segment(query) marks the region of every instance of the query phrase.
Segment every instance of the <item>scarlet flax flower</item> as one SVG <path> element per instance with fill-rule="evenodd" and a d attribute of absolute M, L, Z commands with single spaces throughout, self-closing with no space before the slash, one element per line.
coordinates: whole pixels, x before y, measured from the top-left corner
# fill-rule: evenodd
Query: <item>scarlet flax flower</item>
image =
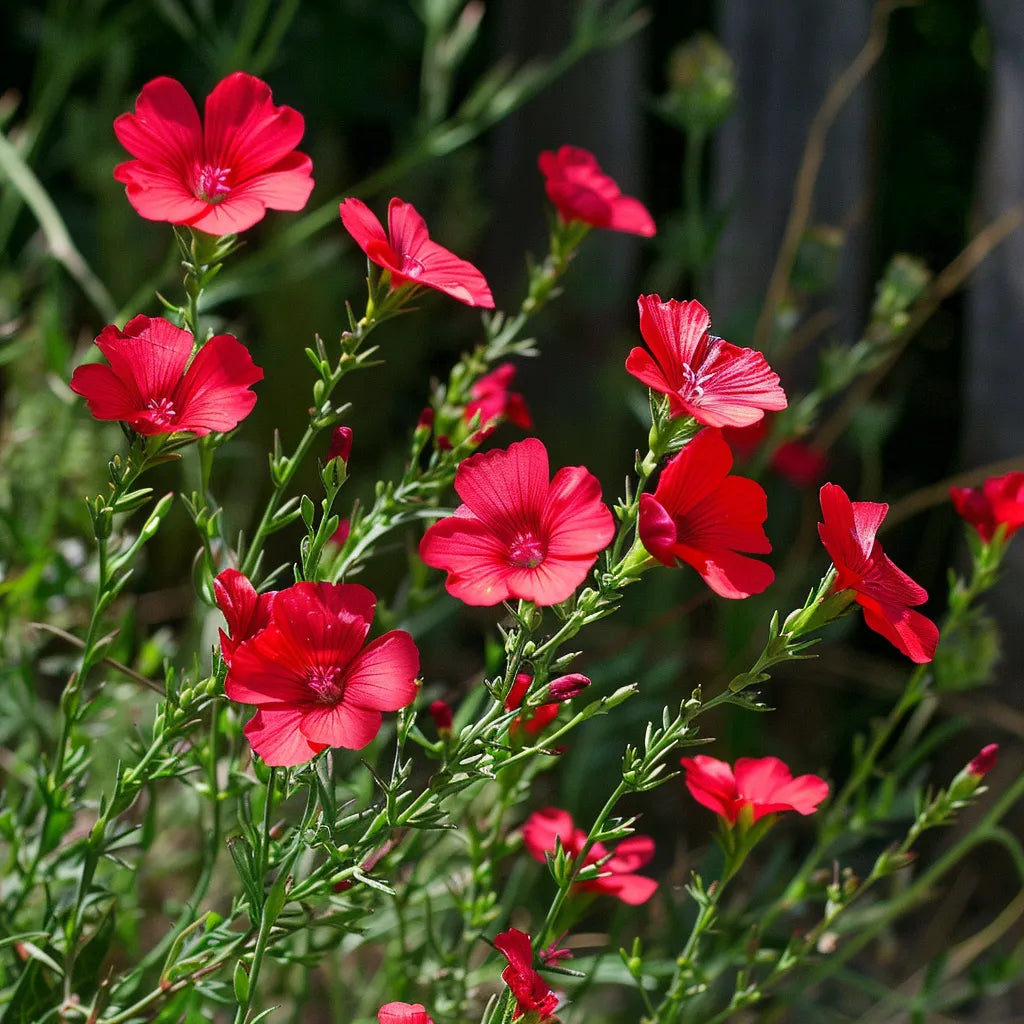
<path fill-rule="evenodd" d="M 709 333 L 710 315 L 704 306 L 695 300 L 680 302 L 674 299 L 664 302 L 655 294 L 639 297 L 640 331 L 651 352 L 639 347 L 631 349 L 625 365 L 628 372 L 652 389 L 668 396 L 670 414 L 674 416 L 689 415 L 704 425 L 718 427 L 743 427 L 760 420 L 766 410 L 779 411 L 788 405 L 778 377 L 760 352 L 736 346 Z"/>
<path fill-rule="evenodd" d="M 379 220 L 361 200 L 349 197 L 339 205 L 342 224 L 371 261 L 389 272 L 392 289 L 407 285 L 428 287 L 442 292 L 468 305 L 486 308 L 494 308 L 493 297 L 484 277 L 477 268 L 430 239 L 425 221 L 412 205 L 396 197 L 389 202 L 387 235 Z"/>
<path fill-rule="evenodd" d="M 737 599 L 764 591 L 775 577 L 771 566 L 739 552 L 769 553 L 772 547 L 762 527 L 767 515 L 767 500 L 764 490 L 752 479 L 729 475 L 733 457 L 719 430 L 709 428 L 700 432 L 662 471 L 654 494 L 641 494 L 638 519 L 639 537 L 646 550 L 668 568 L 684 562 L 694 568 L 714 591 L 723 597 Z"/>
<path fill-rule="evenodd" d="M 530 438 L 503 449 L 475 455 L 461 463 L 456 473 L 454 488 L 464 503 L 450 516 L 431 525 L 420 543 L 420 556 L 427 565 L 447 570 L 446 589 L 469 605 L 493 605 L 510 598 L 520 598 L 545 607 L 566 600 L 586 577 L 601 550 L 611 542 L 616 529 L 610 510 L 601 502 L 600 483 L 585 467 L 561 468 L 550 481 L 547 449 L 538 439 Z"/>
<path fill-rule="evenodd" d="M 244 730 L 255 752 L 270 766 L 302 765 L 327 746 L 361 749 L 375 737 L 382 724 L 382 711 L 395 711 L 410 704 L 416 696 L 419 654 L 409 633 L 392 630 L 363 647 L 373 617 L 376 599 L 368 589 L 358 584 L 298 583 L 274 595 L 268 626 L 243 642 L 233 652 L 224 689 L 229 699 L 259 708 Z"/>
<path fill-rule="evenodd" d="M 481 430 L 497 425 L 501 420 L 507 420 L 525 430 L 532 429 L 533 423 L 523 395 L 508 390 L 516 374 L 516 367 L 510 363 L 503 363 L 477 381 L 471 389 L 472 400 L 468 404 L 465 411 L 465 418 L 468 423 L 479 413 Z"/>
<path fill-rule="evenodd" d="M 553 1020 L 558 1004 L 558 998 L 544 980 L 533 967 L 533 957 L 530 936 L 514 927 L 494 937 L 494 944 L 508 960 L 509 964 L 502 973 L 502 978 L 516 999 L 517 1007 L 513 1015 L 514 1020 L 528 1013 L 535 1014 L 539 1024 Z"/>
<path fill-rule="evenodd" d="M 137 99 L 135 113 L 122 114 L 113 121 L 117 139 L 136 159 L 119 164 L 114 171 L 115 179 L 125 184 L 128 200 L 142 218 L 190 226 L 217 237 L 244 231 L 262 219 L 267 209 L 295 211 L 304 208 L 313 186 L 310 157 L 294 151 L 305 129 L 302 115 L 288 106 L 274 106 L 267 84 L 247 73 L 237 72 L 223 79 L 206 99 L 203 123 L 185 88 L 173 78 L 159 77 L 146 84 Z"/>
<path fill-rule="evenodd" d="M 228 634 L 220 629 L 221 650 L 225 663 L 229 664 L 234 653 L 240 644 L 252 638 L 269 624 L 272 605 L 276 592 L 258 593 L 248 578 L 236 569 L 231 568 L 221 571 L 213 582 L 216 602 L 228 625 Z"/>
<path fill-rule="evenodd" d="M 927 592 L 894 564 L 884 553 L 876 534 L 888 510 L 888 504 L 868 502 L 852 502 L 842 488 L 828 482 L 820 490 L 820 500 L 824 522 L 818 524 L 819 536 L 835 567 L 837 576 L 832 593 L 851 590 L 863 611 L 866 624 L 887 639 L 915 663 L 925 663 L 933 658 L 939 638 L 939 631 L 933 622 L 911 608 L 927 601 Z"/>
<path fill-rule="evenodd" d="M 728 763 L 706 755 L 698 755 L 692 758 L 681 758 L 687 788 L 697 801 L 723 818 L 730 826 L 734 825 L 745 808 L 750 808 L 751 824 L 769 814 L 792 810 L 806 816 L 816 811 L 829 792 L 828 784 L 821 778 L 809 774 L 793 778 L 789 768 L 778 757 L 738 758 L 734 769 Z"/>
<path fill-rule="evenodd" d="M 655 850 L 653 838 L 641 835 L 634 835 L 620 840 L 613 853 L 600 843 L 594 843 L 587 852 L 581 866 L 599 864 L 601 876 L 575 883 L 577 889 L 611 895 L 630 905 L 642 905 L 652 896 L 658 886 L 655 880 L 635 873 L 636 869 L 646 864 L 653 858 Z M 554 854 L 557 840 L 565 852 L 574 859 L 578 858 L 586 842 L 586 833 L 575 827 L 569 812 L 552 807 L 532 813 L 523 826 L 524 843 L 532 856 L 543 863 L 547 854 Z"/>
<path fill-rule="evenodd" d="M 1016 532 L 1024 523 L 1024 472 L 1011 472 L 1002 476 L 990 478 L 979 488 L 950 487 L 950 494 L 955 511 L 967 522 L 975 527 L 983 541 L 990 542 L 999 526 L 1004 525 L 1007 538 Z"/>
<path fill-rule="evenodd" d="M 637 199 L 623 195 L 617 183 L 602 171 L 594 155 L 585 149 L 566 145 L 554 152 L 546 151 L 539 154 L 538 165 L 545 178 L 545 190 L 564 222 L 579 221 L 592 226 L 650 237 L 656 234 L 655 223 L 644 205 Z"/>
<path fill-rule="evenodd" d="M 378 1024 L 433 1024 L 432 1020 L 422 1004 L 410 1004 L 403 1002 L 391 1002 L 380 1007 L 378 1014 Z"/>
<path fill-rule="evenodd" d="M 70 382 L 71 389 L 86 399 L 91 414 L 99 420 L 121 420 L 141 435 L 156 435 L 187 432 L 200 436 L 216 431 L 231 431 L 252 409 L 257 399 L 250 386 L 263 378 L 263 370 L 255 366 L 247 349 L 231 335 L 215 335 L 192 357 L 193 335 L 163 319 L 139 315 L 128 322 L 123 331 L 110 324 L 94 341 L 110 364 L 89 364 L 77 367 Z"/>

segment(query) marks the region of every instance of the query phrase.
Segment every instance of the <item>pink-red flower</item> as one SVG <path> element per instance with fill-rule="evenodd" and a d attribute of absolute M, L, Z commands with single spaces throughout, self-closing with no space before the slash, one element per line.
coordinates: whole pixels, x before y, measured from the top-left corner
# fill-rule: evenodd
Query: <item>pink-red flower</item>
<path fill-rule="evenodd" d="M 693 567 L 716 593 L 727 598 L 744 598 L 763 591 L 775 579 L 771 566 L 739 552 L 769 553 L 772 547 L 762 527 L 767 515 L 767 498 L 759 484 L 747 478 L 728 475 L 732 464 L 732 453 L 718 430 L 708 428 L 700 432 L 662 471 L 654 494 L 641 494 L 638 521 L 639 538 L 648 552 L 667 567 L 685 563 Z"/>
<path fill-rule="evenodd" d="M 434 1024 L 422 1004 L 410 1004 L 403 1002 L 391 1002 L 380 1007 L 378 1014 L 378 1024 Z"/>
<path fill-rule="evenodd" d="M 137 159 L 119 164 L 114 171 L 115 179 L 125 184 L 127 197 L 138 213 L 146 219 L 190 226 L 216 236 L 244 231 L 262 219 L 267 209 L 297 211 L 304 207 L 313 186 L 310 157 L 294 151 L 304 131 L 303 117 L 291 107 L 273 105 L 270 88 L 261 80 L 238 71 L 222 80 L 207 97 L 203 123 L 184 87 L 173 78 L 159 77 L 146 84 L 138 97 L 134 114 L 124 113 L 114 120 L 114 131 L 122 145 Z"/>
<path fill-rule="evenodd" d="M 792 809 L 805 816 L 816 811 L 819 804 L 828 796 L 829 786 L 823 779 L 809 774 L 794 778 L 785 763 L 774 757 L 737 759 L 734 770 L 728 763 L 706 755 L 681 758 L 687 788 L 697 801 L 723 818 L 730 826 L 734 825 L 745 807 L 750 809 L 752 823 L 767 815 Z"/>
<path fill-rule="evenodd" d="M 601 550 L 609 544 L 616 530 L 611 512 L 601 501 L 600 482 L 584 467 L 561 468 L 550 481 L 547 448 L 538 440 L 530 437 L 503 450 L 497 449 L 470 457 L 457 468 L 454 487 L 464 503 L 450 516 L 435 523 L 426 531 L 419 552 L 425 564 L 448 571 L 446 586 L 450 594 L 471 605 L 492 605 L 513 597 L 548 606 L 566 600 L 586 577 Z"/>
<path fill-rule="evenodd" d="M 554 152 L 546 151 L 539 154 L 538 165 L 545 178 L 546 193 L 564 222 L 579 221 L 592 226 L 650 237 L 656 233 L 656 227 L 650 214 L 639 200 L 622 194 L 616 182 L 602 171 L 594 155 L 587 150 L 566 145 Z"/>
<path fill-rule="evenodd" d="M 70 382 L 71 389 L 86 399 L 91 415 L 102 420 L 122 420 L 140 434 L 153 436 L 185 431 L 200 436 L 216 431 L 231 431 L 252 409 L 257 399 L 250 386 L 263 378 L 263 371 L 254 364 L 248 351 L 233 335 L 215 335 L 192 357 L 193 335 L 163 319 L 139 315 L 128 322 L 123 331 L 110 324 L 94 341 L 110 364 L 89 364 L 77 367 Z"/>
<path fill-rule="evenodd" d="M 655 856 L 654 840 L 647 836 L 633 835 L 621 840 L 612 853 L 600 843 L 594 843 L 586 853 L 582 866 L 600 864 L 601 877 L 576 882 L 578 889 L 612 895 L 630 905 L 639 905 L 647 901 L 657 889 L 657 881 L 635 873 L 636 869 L 648 863 Z M 569 812 L 553 807 L 532 813 L 523 826 L 524 843 L 532 856 L 543 863 L 547 854 L 554 854 L 557 840 L 572 858 L 578 858 L 586 842 L 586 833 L 575 827 Z"/>
<path fill-rule="evenodd" d="M 786 408 L 787 400 L 778 378 L 760 352 L 738 347 L 709 333 L 710 317 L 705 307 L 695 300 L 681 302 L 671 299 L 663 303 L 659 295 L 639 296 L 640 331 L 651 352 L 639 347 L 631 349 L 625 364 L 628 372 L 654 390 L 667 395 L 671 416 L 691 416 L 702 424 L 718 427 L 743 427 L 761 419 L 766 411 Z"/>
<path fill-rule="evenodd" d="M 346 465 L 350 459 L 353 443 L 353 432 L 351 427 L 342 425 L 334 428 L 332 435 L 327 457 L 328 461 L 340 458 Z"/>
<path fill-rule="evenodd" d="M 390 201 L 388 211 L 389 236 L 378 219 L 360 199 L 348 197 L 339 206 L 343 225 L 371 261 L 389 272 L 392 290 L 403 285 L 423 286 L 440 291 L 470 306 L 493 308 L 495 303 L 485 278 L 477 268 L 430 239 L 424 220 L 412 205 L 396 197 Z"/>
<path fill-rule="evenodd" d="M 534 424 L 522 395 L 508 390 L 516 374 L 516 367 L 511 363 L 503 363 L 477 381 L 471 389 L 472 400 L 468 404 L 465 411 L 465 418 L 468 423 L 479 412 L 481 430 L 497 425 L 501 420 L 507 420 L 523 429 L 530 430 Z"/>
<path fill-rule="evenodd" d="M 392 630 L 363 647 L 373 617 L 376 599 L 368 589 L 358 584 L 298 583 L 273 595 L 267 626 L 240 642 L 231 655 L 225 690 L 229 699 L 259 708 L 244 730 L 255 752 L 270 766 L 302 765 L 327 746 L 361 749 L 375 737 L 381 726 L 383 711 L 395 711 L 410 704 L 416 696 L 419 654 L 409 633 Z"/>
<path fill-rule="evenodd" d="M 978 777 L 985 777 L 995 766 L 998 759 L 998 744 L 988 744 L 980 750 L 967 766 L 967 772 Z"/>
<path fill-rule="evenodd" d="M 522 729 L 527 734 L 534 735 L 542 731 L 557 717 L 559 710 L 559 703 L 551 703 L 530 708 L 512 720 L 509 726 L 510 735 Z M 532 682 L 532 676 L 527 673 L 518 673 L 505 701 L 505 711 L 511 711 L 521 707 Z"/>
<path fill-rule="evenodd" d="M 221 571 L 213 582 L 216 602 L 228 625 L 228 634 L 219 629 L 222 655 L 228 665 L 237 647 L 266 628 L 270 621 L 271 608 L 276 592 L 272 591 L 257 593 L 249 579 L 236 569 L 231 568 Z"/>
<path fill-rule="evenodd" d="M 894 564 L 884 553 L 876 534 L 888 510 L 888 504 L 868 502 L 852 502 L 842 488 L 828 482 L 820 490 L 820 500 L 824 522 L 818 524 L 819 536 L 835 567 L 837 576 L 832 593 L 853 590 L 856 602 L 862 607 L 866 624 L 887 639 L 916 664 L 931 661 L 937 647 L 939 631 L 933 622 L 911 608 L 927 601 L 927 592 Z"/>
<path fill-rule="evenodd" d="M 979 488 L 966 488 L 950 487 L 950 495 L 956 512 L 967 522 L 975 527 L 984 542 L 991 541 L 998 527 L 1005 524 L 1005 534 L 1008 538 L 1024 524 L 1024 472 L 1011 472 L 999 477 L 990 478 Z"/>
<path fill-rule="evenodd" d="M 494 944 L 508 960 L 509 964 L 502 973 L 502 978 L 516 999 L 517 1007 L 512 1019 L 517 1019 L 527 1013 L 535 1013 L 540 1024 L 553 1020 L 558 1004 L 558 998 L 534 968 L 530 935 L 512 928 L 495 936 Z"/>

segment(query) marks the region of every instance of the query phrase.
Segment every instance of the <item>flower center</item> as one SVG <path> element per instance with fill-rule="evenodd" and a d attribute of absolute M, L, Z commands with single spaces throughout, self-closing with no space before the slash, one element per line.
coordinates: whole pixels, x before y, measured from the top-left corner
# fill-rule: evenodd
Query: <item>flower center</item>
<path fill-rule="evenodd" d="M 415 279 L 421 277 L 424 271 L 424 264 L 419 260 L 403 252 L 402 257 L 402 267 L 401 271 L 404 276 Z"/>
<path fill-rule="evenodd" d="M 309 670 L 307 676 L 307 684 L 314 693 L 318 702 L 325 704 L 335 704 L 339 702 L 344 692 L 345 687 L 342 670 L 334 665 L 326 667 L 314 665 Z"/>
<path fill-rule="evenodd" d="M 510 563 L 515 566 L 525 568 L 534 568 L 542 562 L 546 555 L 546 544 L 532 532 L 528 531 L 516 534 L 509 546 L 508 557 Z"/>
<path fill-rule="evenodd" d="M 149 418 L 155 426 L 171 426 L 177 415 L 176 410 L 171 399 L 165 397 L 160 399 L 152 398 L 148 400 L 145 407 L 149 414 Z"/>
<path fill-rule="evenodd" d="M 699 371 L 695 371 L 691 365 L 685 363 L 682 368 L 682 381 L 678 390 L 681 397 L 685 399 L 691 399 L 703 397 L 704 392 L 703 382 L 705 378 Z"/>
<path fill-rule="evenodd" d="M 228 178 L 231 172 L 231 168 L 221 168 L 208 164 L 201 166 L 197 165 L 194 172 L 193 191 L 196 197 L 212 204 L 217 204 L 227 197 L 231 190 Z"/>

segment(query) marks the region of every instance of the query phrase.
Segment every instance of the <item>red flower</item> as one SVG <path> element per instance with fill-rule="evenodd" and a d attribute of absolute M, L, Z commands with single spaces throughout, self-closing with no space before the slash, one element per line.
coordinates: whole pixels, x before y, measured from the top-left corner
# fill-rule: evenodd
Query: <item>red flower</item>
<path fill-rule="evenodd" d="M 639 905 L 647 901 L 657 889 L 657 881 L 632 872 L 652 860 L 655 852 L 653 838 L 635 834 L 620 841 L 612 854 L 600 843 L 593 843 L 585 857 L 582 865 L 600 864 L 601 877 L 575 883 L 580 889 L 613 895 L 629 905 Z M 554 853 L 557 839 L 570 857 L 578 858 L 587 838 L 586 833 L 576 828 L 568 812 L 553 807 L 532 813 L 523 827 L 524 842 L 532 856 L 543 863 L 547 853 Z"/>
<path fill-rule="evenodd" d="M 798 440 L 791 440 L 781 443 L 773 454 L 770 463 L 772 469 L 795 487 L 808 487 L 816 483 L 823 477 L 828 466 L 828 457 L 817 449 Z"/>
<path fill-rule="evenodd" d="M 424 221 L 412 205 L 394 197 L 389 203 L 388 216 L 390 239 L 385 233 L 380 221 L 360 199 L 348 197 L 339 206 L 343 225 L 371 261 L 390 272 L 392 290 L 406 284 L 436 289 L 470 306 L 494 308 L 494 301 L 485 279 L 477 268 L 431 240 Z"/>
<path fill-rule="evenodd" d="M 819 536 L 838 573 L 832 593 L 854 590 L 857 603 L 861 605 L 867 625 L 886 638 L 915 663 L 929 662 L 934 655 L 939 636 L 935 623 L 910 608 L 927 601 L 927 592 L 897 567 L 884 553 L 875 536 L 888 510 L 888 505 L 870 502 L 852 502 L 840 486 L 828 482 L 821 488 L 820 499 L 824 522 L 818 524 Z"/>
<path fill-rule="evenodd" d="M 287 766 L 303 764 L 326 746 L 360 749 L 368 744 L 381 728 L 382 712 L 406 707 L 416 697 L 419 656 L 410 634 L 392 630 L 363 647 L 374 614 L 375 596 L 359 584 L 299 583 L 275 594 L 267 627 L 239 645 L 232 656 L 224 690 L 231 700 L 259 706 L 244 730 L 254 750 L 268 765 Z"/>
<path fill-rule="evenodd" d="M 451 708 L 445 701 L 439 699 L 432 702 L 429 706 L 428 710 L 433 720 L 438 733 L 445 736 L 450 734 L 453 726 L 453 714 Z"/>
<path fill-rule="evenodd" d="M 602 172 L 594 155 L 587 150 L 570 146 L 563 146 L 555 152 L 546 151 L 539 154 L 538 165 L 545 178 L 545 186 L 547 194 L 563 221 L 581 221 L 592 226 L 652 237 L 656 232 L 654 221 L 644 205 L 637 199 L 622 195 L 620 188 L 614 180 Z"/>
<path fill-rule="evenodd" d="M 1006 527 L 1005 536 L 1009 537 L 1024 524 L 1024 472 L 1012 472 L 1001 476 L 986 480 L 981 488 L 966 488 L 950 487 L 950 495 L 956 512 L 966 521 L 975 527 L 984 543 L 990 542 L 1000 524 Z"/>
<path fill-rule="evenodd" d="M 628 372 L 654 390 L 668 396 L 671 416 L 689 415 L 708 427 L 746 426 L 762 418 L 765 410 L 780 410 L 788 405 L 777 374 L 773 372 L 762 354 L 751 349 L 741 348 L 709 334 L 710 317 L 705 307 L 695 300 L 680 302 L 673 299 L 663 302 L 658 295 L 639 296 L 640 330 L 651 352 L 639 347 L 632 348 L 625 363 Z"/>
<path fill-rule="evenodd" d="M 257 593 L 251 582 L 238 570 L 229 568 L 222 571 L 214 580 L 214 590 L 217 605 L 226 619 L 229 633 L 225 634 L 223 630 L 219 630 L 222 653 L 225 663 L 230 664 L 231 659 L 238 646 L 266 628 L 270 621 L 271 608 L 276 592 Z"/>
<path fill-rule="evenodd" d="M 410 1004 L 402 1002 L 391 1002 L 380 1007 L 378 1014 L 378 1024 L 434 1024 L 422 1004 Z"/>
<path fill-rule="evenodd" d="M 719 430 L 708 428 L 700 432 L 662 471 L 654 494 L 641 494 L 638 521 L 639 538 L 649 553 L 669 568 L 683 562 L 693 567 L 716 593 L 727 598 L 743 598 L 764 591 L 774 578 L 772 567 L 738 552 L 769 553 L 772 547 L 762 527 L 768 513 L 765 491 L 753 480 L 729 474 L 733 457 Z"/>
<path fill-rule="evenodd" d="M 511 735 L 521 729 L 527 734 L 534 735 L 542 731 L 558 716 L 559 703 L 550 703 L 531 708 L 511 721 L 509 731 Z M 505 710 L 510 711 L 520 708 L 532 682 L 532 676 L 527 673 L 518 673 L 505 701 Z"/>
<path fill-rule="evenodd" d="M 206 99 L 204 124 L 183 86 L 173 78 L 159 77 L 146 84 L 138 97 L 135 114 L 125 113 L 114 120 L 114 131 L 122 145 L 137 159 L 119 164 L 114 171 L 115 179 L 125 184 L 128 201 L 145 219 L 187 225 L 216 236 L 244 231 L 262 219 L 267 209 L 297 211 L 304 207 L 313 186 L 310 157 L 294 151 L 304 131 L 303 117 L 291 107 L 273 105 L 268 85 L 247 73 L 237 72 L 222 80 Z"/>
<path fill-rule="evenodd" d="M 746 806 L 752 809 L 752 823 L 769 814 L 791 810 L 806 816 L 816 811 L 818 806 L 828 796 L 829 786 L 823 779 L 810 774 L 793 778 L 789 769 L 778 757 L 741 758 L 736 761 L 735 770 L 727 763 L 706 755 L 698 755 L 692 758 L 682 758 L 681 763 L 685 770 L 687 787 L 698 802 L 723 817 L 730 826 L 736 823 L 740 813 Z"/>
<path fill-rule="evenodd" d="M 327 459 L 329 461 L 340 458 L 347 465 L 351 455 L 353 440 L 353 432 L 351 427 L 345 426 L 337 426 L 333 430 L 328 452 Z"/>
<path fill-rule="evenodd" d="M 513 1020 L 530 1012 L 537 1014 L 540 1024 L 552 1020 L 558 1005 L 558 998 L 533 967 L 533 957 L 530 936 L 514 928 L 495 936 L 494 945 L 508 958 L 509 964 L 502 973 L 502 978 L 515 997 L 517 1005 Z"/>
<path fill-rule="evenodd" d="M 257 396 L 248 387 L 263 378 L 263 371 L 255 366 L 247 349 L 231 335 L 213 336 L 192 358 L 193 335 L 161 318 L 151 318 L 140 315 L 127 322 L 123 332 L 111 324 L 94 341 L 111 365 L 90 364 L 77 367 L 70 382 L 71 389 L 86 399 L 91 414 L 99 420 L 122 420 L 141 435 L 157 435 L 188 431 L 198 436 L 232 430 L 253 408 Z"/>
<path fill-rule="evenodd" d="M 998 744 L 988 744 L 971 760 L 966 769 L 968 773 L 980 777 L 987 775 L 996 765 L 998 757 Z"/>
<path fill-rule="evenodd" d="M 474 399 L 466 406 L 465 417 L 466 422 L 470 422 L 478 411 L 480 415 L 480 429 L 485 429 L 505 419 L 522 428 L 528 430 L 532 428 L 533 422 L 522 395 L 508 390 L 516 374 L 516 367 L 510 363 L 503 363 L 491 372 L 480 378 L 470 391 Z"/>
<path fill-rule="evenodd" d="M 616 530 L 611 512 L 601 501 L 599 481 L 584 467 L 563 467 L 549 483 L 548 453 L 541 441 L 531 438 L 512 444 L 507 451 L 497 449 L 470 457 L 457 467 L 455 489 L 464 503 L 449 517 L 436 522 L 425 532 L 419 551 L 425 564 L 448 571 L 448 592 L 470 605 L 493 605 L 512 597 L 528 600 L 545 607 L 567 599 L 588 574 L 599 553 L 612 539 Z"/>

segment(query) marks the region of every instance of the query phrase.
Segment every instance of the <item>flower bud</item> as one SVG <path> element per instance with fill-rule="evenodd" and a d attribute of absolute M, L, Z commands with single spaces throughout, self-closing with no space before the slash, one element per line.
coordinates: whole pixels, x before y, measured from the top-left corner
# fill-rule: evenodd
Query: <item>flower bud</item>
<path fill-rule="evenodd" d="M 591 685 L 591 680 L 583 674 L 577 673 L 571 673 L 557 678 L 550 683 L 549 690 L 549 696 L 552 701 L 565 702 L 580 694 L 586 688 Z"/>
<path fill-rule="evenodd" d="M 989 744 L 984 747 L 971 761 L 968 765 L 966 770 L 970 774 L 980 778 L 986 775 L 994 768 L 997 761 L 998 751 L 998 744 Z"/>
<path fill-rule="evenodd" d="M 445 452 L 452 450 L 453 446 L 447 435 L 439 435 L 437 438 L 436 443 L 438 450 Z"/>
<path fill-rule="evenodd" d="M 669 91 L 663 101 L 666 111 L 687 130 L 705 132 L 713 128 L 725 118 L 732 108 L 736 93 L 735 73 L 731 58 L 716 40 L 708 34 L 700 34 L 675 49 L 670 56 L 667 71 Z"/>
<path fill-rule="evenodd" d="M 339 426 L 334 428 L 328 454 L 328 461 L 340 459 L 347 465 L 351 454 L 353 439 L 353 430 L 347 426 Z"/>
<path fill-rule="evenodd" d="M 416 427 L 417 430 L 421 429 L 432 430 L 435 422 L 435 414 L 433 408 L 428 406 L 424 408 L 419 417 Z"/>
<path fill-rule="evenodd" d="M 453 724 L 453 715 L 450 707 L 444 700 L 435 700 L 429 707 L 429 712 L 433 720 L 439 734 L 443 737 L 450 735 Z"/>

